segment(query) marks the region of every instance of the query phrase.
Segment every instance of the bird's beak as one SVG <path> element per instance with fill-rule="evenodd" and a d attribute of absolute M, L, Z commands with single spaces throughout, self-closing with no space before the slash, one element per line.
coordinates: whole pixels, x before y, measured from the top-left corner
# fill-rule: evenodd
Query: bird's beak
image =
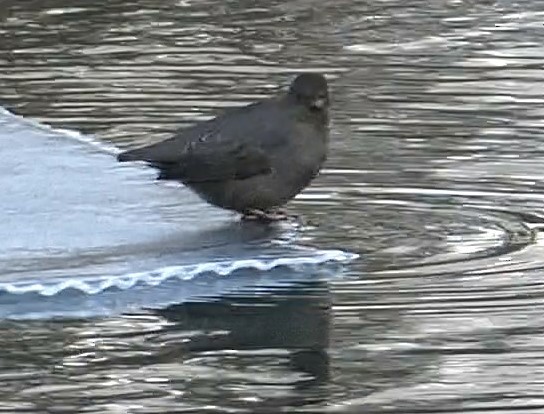
<path fill-rule="evenodd" d="M 323 109 L 327 104 L 327 99 L 325 98 L 317 98 L 313 103 L 312 107 L 319 109 Z"/>

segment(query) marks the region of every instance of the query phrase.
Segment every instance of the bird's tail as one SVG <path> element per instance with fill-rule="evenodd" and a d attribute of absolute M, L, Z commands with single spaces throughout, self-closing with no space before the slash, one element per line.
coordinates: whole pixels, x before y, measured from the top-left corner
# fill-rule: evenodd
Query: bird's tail
<path fill-rule="evenodd" d="M 145 148 L 136 148 L 136 149 L 125 151 L 119 154 L 118 153 L 117 159 L 119 162 L 140 161 L 147 161 L 147 158 Z"/>
<path fill-rule="evenodd" d="M 132 161 L 145 161 L 151 163 L 177 163 L 179 160 L 180 147 L 174 138 L 165 141 L 161 141 L 150 145 L 137 148 L 120 153 L 117 158 L 119 162 Z"/>

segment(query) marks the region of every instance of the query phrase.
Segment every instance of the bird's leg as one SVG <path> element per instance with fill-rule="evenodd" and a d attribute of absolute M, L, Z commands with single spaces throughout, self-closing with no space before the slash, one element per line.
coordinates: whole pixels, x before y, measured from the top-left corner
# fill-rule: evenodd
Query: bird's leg
<path fill-rule="evenodd" d="M 241 219 L 245 221 L 249 221 L 258 220 L 259 214 L 260 214 L 264 213 L 260 210 L 250 209 L 252 210 L 248 210 L 243 213 L 242 214 Z"/>
<path fill-rule="evenodd" d="M 282 208 L 277 208 L 274 213 L 282 216 L 284 220 L 293 219 L 293 220 L 297 220 L 301 219 L 301 215 L 300 215 L 297 213 L 290 212 L 286 209 Z"/>
<path fill-rule="evenodd" d="M 265 210 L 255 209 L 251 209 L 244 213 L 242 217 L 243 221 L 244 220 L 269 221 L 267 222 L 285 220 L 289 218 L 288 214 L 283 210 L 277 209 Z"/>

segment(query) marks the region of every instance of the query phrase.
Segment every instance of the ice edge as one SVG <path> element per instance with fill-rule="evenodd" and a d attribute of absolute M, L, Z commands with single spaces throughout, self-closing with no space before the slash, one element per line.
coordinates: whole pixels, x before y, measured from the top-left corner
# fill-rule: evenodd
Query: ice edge
<path fill-rule="evenodd" d="M 156 286 L 171 278 L 177 278 L 181 280 L 190 280 L 204 273 L 214 273 L 220 276 L 226 276 L 240 269 L 255 269 L 261 271 L 267 271 L 282 266 L 293 268 L 301 266 L 323 264 L 328 262 L 347 263 L 352 261 L 359 257 L 357 254 L 345 252 L 340 250 L 315 251 L 319 255 L 290 258 L 278 258 L 270 260 L 248 259 L 233 261 L 223 261 L 165 267 L 147 272 L 139 272 L 123 275 L 92 278 L 72 279 L 59 281 L 43 282 L 0 283 L 0 292 L 16 294 L 36 293 L 43 296 L 53 296 L 67 289 L 74 289 L 90 295 L 97 294 L 111 288 L 118 288 L 122 290 L 127 290 L 140 283 L 150 286 Z"/>

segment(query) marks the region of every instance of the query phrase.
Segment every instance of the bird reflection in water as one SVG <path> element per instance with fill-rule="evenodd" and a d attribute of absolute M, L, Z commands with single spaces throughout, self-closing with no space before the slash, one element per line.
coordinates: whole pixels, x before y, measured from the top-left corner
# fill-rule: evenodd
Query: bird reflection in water
<path fill-rule="evenodd" d="M 200 384 L 200 391 L 204 388 L 217 399 L 232 399 L 232 387 L 252 388 L 258 384 L 263 385 L 263 381 L 274 388 L 281 387 L 299 391 L 295 393 L 283 393 L 261 402 L 270 408 L 280 407 L 286 404 L 300 406 L 322 402 L 326 397 L 324 386 L 329 378 L 329 357 L 327 349 L 329 345 L 331 318 L 331 304 L 329 286 L 325 281 L 305 281 L 282 288 L 261 288 L 261 294 L 240 293 L 218 297 L 208 301 L 177 304 L 155 311 L 156 315 L 169 322 L 164 328 L 164 339 L 170 344 L 167 360 L 177 359 L 198 358 L 198 365 L 218 366 L 218 371 L 206 385 Z M 236 366 L 236 372 L 252 371 L 256 359 L 270 367 L 270 372 L 264 372 L 256 378 L 250 375 L 246 378 L 233 378 L 220 372 L 229 369 L 229 365 L 246 361 L 245 367 Z M 280 384 L 272 372 L 280 370 L 282 378 Z M 179 337 L 180 332 L 191 333 L 180 342 Z M 236 362 L 228 356 L 236 353 Z M 167 337 L 178 338 L 168 342 Z"/>

